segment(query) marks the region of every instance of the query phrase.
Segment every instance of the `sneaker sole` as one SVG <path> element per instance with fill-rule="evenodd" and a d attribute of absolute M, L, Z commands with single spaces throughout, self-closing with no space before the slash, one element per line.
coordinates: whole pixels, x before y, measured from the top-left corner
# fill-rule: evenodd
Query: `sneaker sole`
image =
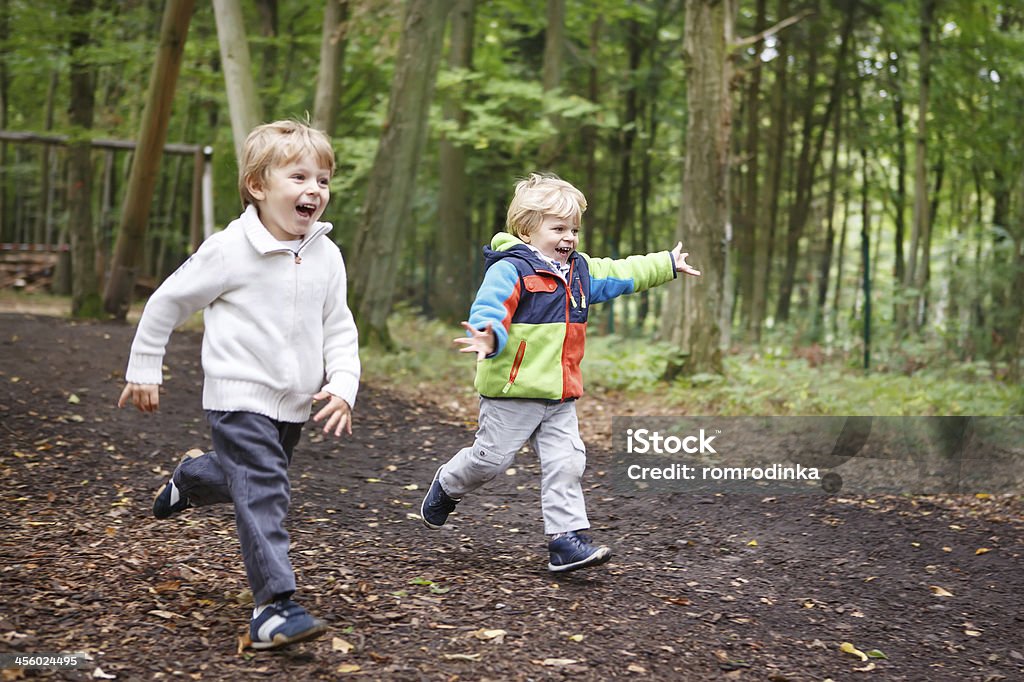
<path fill-rule="evenodd" d="M 568 572 L 587 567 L 600 565 L 608 562 L 612 557 L 612 552 L 610 548 L 606 547 L 602 547 L 593 554 L 582 560 L 574 563 L 557 566 L 549 563 L 548 568 L 549 572 Z"/>
<path fill-rule="evenodd" d="M 311 640 L 320 637 L 327 629 L 327 624 L 322 621 L 317 621 L 314 626 L 307 630 L 296 635 L 289 637 L 282 634 L 275 635 L 272 641 L 268 642 L 259 642 L 253 641 L 250 646 L 254 650 L 262 650 L 275 649 L 293 644 Z"/>

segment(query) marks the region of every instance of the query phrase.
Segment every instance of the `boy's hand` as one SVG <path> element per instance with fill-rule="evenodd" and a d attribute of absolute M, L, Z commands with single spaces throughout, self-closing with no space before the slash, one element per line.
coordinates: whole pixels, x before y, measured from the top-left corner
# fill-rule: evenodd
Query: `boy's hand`
<path fill-rule="evenodd" d="M 693 268 L 688 264 L 686 262 L 686 257 L 690 254 L 681 252 L 682 247 L 682 243 L 678 242 L 674 249 L 671 252 L 675 266 L 676 272 L 681 272 L 693 276 L 701 276 L 701 272 Z"/>
<path fill-rule="evenodd" d="M 483 331 L 477 330 L 467 322 L 463 320 L 462 327 L 471 333 L 469 337 L 461 337 L 453 340 L 455 344 L 461 345 L 465 347 L 459 349 L 459 352 L 468 353 L 475 352 L 477 355 L 477 361 L 483 360 L 489 355 L 494 352 L 496 342 L 493 330 L 492 324 L 488 323 Z"/>
<path fill-rule="evenodd" d="M 159 386 L 155 384 L 147 384 L 127 383 L 124 388 L 120 396 L 117 404 L 120 409 L 130 402 L 142 412 L 157 412 L 159 405 Z"/>
<path fill-rule="evenodd" d="M 352 435 L 351 420 L 351 407 L 346 401 L 325 391 L 321 391 L 314 396 L 315 401 L 329 399 L 328 404 L 321 408 L 313 418 L 316 423 L 326 418 L 327 420 L 323 428 L 325 435 L 333 430 L 335 437 L 340 437 L 343 432 Z"/>

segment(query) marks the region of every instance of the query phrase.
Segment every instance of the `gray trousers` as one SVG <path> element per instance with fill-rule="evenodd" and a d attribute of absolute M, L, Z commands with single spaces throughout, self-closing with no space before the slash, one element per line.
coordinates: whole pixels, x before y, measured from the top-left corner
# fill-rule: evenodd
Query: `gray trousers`
<path fill-rule="evenodd" d="M 439 482 L 449 496 L 459 498 L 487 483 L 510 467 L 518 450 L 528 441 L 537 453 L 541 464 L 541 501 L 545 533 L 552 534 L 590 528 L 580 482 L 586 465 L 585 447 L 579 435 L 575 401 L 556 403 L 526 399 L 493 399 L 481 397 L 478 430 L 473 445 L 461 450 L 441 468 Z"/>
<path fill-rule="evenodd" d="M 174 483 L 195 507 L 230 502 L 234 504 L 236 524 L 248 580 L 257 605 L 267 603 L 276 597 L 292 595 L 296 588 L 294 572 L 288 556 L 290 540 L 284 522 L 290 505 L 290 487 L 288 471 L 293 449 L 300 439 L 302 424 L 277 421 L 256 413 L 207 411 L 214 450 L 198 457 L 184 459 L 173 474 Z"/>

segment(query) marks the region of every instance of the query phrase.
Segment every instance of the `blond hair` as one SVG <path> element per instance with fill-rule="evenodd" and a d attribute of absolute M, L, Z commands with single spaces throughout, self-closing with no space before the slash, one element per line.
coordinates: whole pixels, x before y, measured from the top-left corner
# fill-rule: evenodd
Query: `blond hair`
<path fill-rule="evenodd" d="M 582 192 L 571 184 L 550 173 L 531 173 L 528 177 L 517 182 L 512 200 L 509 205 L 506 222 L 507 231 L 520 239 L 535 232 L 545 216 L 549 215 L 570 221 L 574 225 L 579 226 L 583 214 L 587 207 L 587 202 Z"/>
<path fill-rule="evenodd" d="M 249 185 L 261 186 L 268 180 L 270 170 L 294 161 L 307 152 L 312 154 L 320 165 L 330 169 L 332 176 L 335 168 L 335 155 L 330 141 L 325 133 L 299 121 L 291 120 L 281 120 L 258 126 L 250 132 L 244 143 L 239 164 L 239 174 L 238 185 L 243 207 L 257 202 L 249 190 Z"/>

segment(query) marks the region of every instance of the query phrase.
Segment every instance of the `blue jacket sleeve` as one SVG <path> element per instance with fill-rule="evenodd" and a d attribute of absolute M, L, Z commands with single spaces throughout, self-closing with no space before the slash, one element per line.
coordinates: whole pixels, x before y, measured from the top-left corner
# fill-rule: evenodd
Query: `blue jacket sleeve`
<path fill-rule="evenodd" d="M 518 272 L 514 264 L 506 260 L 500 260 L 488 268 L 471 308 L 469 322 L 475 329 L 483 331 L 490 322 L 495 336 L 495 352 L 487 357 L 494 357 L 502 352 L 507 342 L 511 319 L 518 305 L 520 290 L 520 282 Z"/>

